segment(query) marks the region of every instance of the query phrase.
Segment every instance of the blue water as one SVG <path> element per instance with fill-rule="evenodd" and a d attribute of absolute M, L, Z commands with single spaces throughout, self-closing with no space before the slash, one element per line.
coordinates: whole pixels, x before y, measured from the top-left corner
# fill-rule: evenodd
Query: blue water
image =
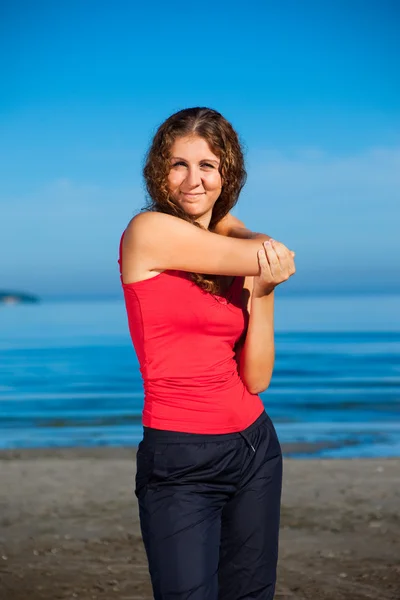
<path fill-rule="evenodd" d="M 283 443 L 317 444 L 310 454 L 310 445 L 289 453 L 294 456 L 341 457 L 388 457 L 400 455 L 400 296 L 282 296 L 276 295 L 276 364 L 271 387 L 261 396 Z M 142 386 L 136 358 L 128 334 L 124 304 L 119 300 L 103 302 L 44 302 L 38 305 L 0 306 L 0 448 L 59 447 L 71 446 L 136 445 L 141 437 Z"/>

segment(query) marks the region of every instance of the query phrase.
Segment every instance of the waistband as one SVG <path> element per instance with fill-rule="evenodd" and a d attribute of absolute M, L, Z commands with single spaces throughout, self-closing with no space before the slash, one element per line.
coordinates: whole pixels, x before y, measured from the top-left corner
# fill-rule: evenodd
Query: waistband
<path fill-rule="evenodd" d="M 251 446 L 250 442 L 245 438 L 265 422 L 271 420 L 264 410 L 256 420 L 249 426 L 245 429 L 241 431 L 229 433 L 213 434 L 201 434 L 195 433 L 179 432 L 168 430 L 161 430 L 153 428 L 143 427 L 143 438 L 150 442 L 162 440 L 169 443 L 198 443 L 222 441 L 244 438 L 249 445 Z"/>

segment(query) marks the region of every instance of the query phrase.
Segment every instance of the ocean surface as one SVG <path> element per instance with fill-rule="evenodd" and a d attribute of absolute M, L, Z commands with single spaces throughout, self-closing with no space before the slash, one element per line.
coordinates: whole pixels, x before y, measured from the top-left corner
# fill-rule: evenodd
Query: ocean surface
<path fill-rule="evenodd" d="M 276 362 L 271 386 L 261 396 L 267 411 L 274 421 L 281 443 L 299 445 L 288 453 L 296 457 L 400 457 L 400 295 L 280 296 L 276 293 Z M 119 445 L 136 445 L 141 438 L 142 385 L 136 357 L 129 338 L 125 309 L 122 300 L 112 301 L 46 302 L 36 305 L 0 305 L 0 449 L 47 447 Z"/>

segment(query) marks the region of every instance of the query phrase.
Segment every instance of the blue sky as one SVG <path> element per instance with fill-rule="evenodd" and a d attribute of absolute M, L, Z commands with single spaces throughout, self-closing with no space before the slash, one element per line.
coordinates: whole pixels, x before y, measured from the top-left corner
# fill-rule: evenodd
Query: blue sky
<path fill-rule="evenodd" d="M 143 157 L 156 126 L 171 113 L 187 106 L 206 105 L 221 111 L 234 125 L 245 144 L 249 178 L 235 212 L 252 230 L 266 232 L 296 250 L 297 275 L 285 285 L 287 291 L 399 290 L 400 156 L 399 3 L 386 0 L 287 1 L 192 3 L 105 1 L 22 1 L 2 3 L 0 19 L 1 82 L 0 91 L 0 289 L 23 290 L 45 296 L 116 296 L 120 293 L 116 259 L 119 234 L 144 201 L 141 173 Z"/>

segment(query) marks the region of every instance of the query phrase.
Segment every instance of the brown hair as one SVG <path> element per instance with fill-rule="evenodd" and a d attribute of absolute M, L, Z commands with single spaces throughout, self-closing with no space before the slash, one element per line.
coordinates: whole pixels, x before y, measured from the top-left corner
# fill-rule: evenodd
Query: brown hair
<path fill-rule="evenodd" d="M 155 134 L 147 154 L 143 173 L 148 194 L 147 204 L 144 210 L 150 210 L 170 214 L 186 220 L 196 226 L 202 226 L 198 223 L 179 206 L 175 204 L 169 193 L 167 183 L 167 177 L 170 167 L 170 153 L 172 145 L 177 138 L 192 135 L 196 135 L 206 140 L 212 150 L 220 159 L 220 171 L 223 183 L 221 193 L 214 206 L 209 228 L 212 232 L 216 225 L 235 205 L 246 180 L 246 174 L 242 148 L 237 134 L 230 123 L 219 113 L 213 109 L 201 107 L 196 107 L 182 110 L 172 115 L 160 125 Z M 214 293 L 220 292 L 223 278 L 213 275 L 190 273 L 192 280 L 204 290 Z"/>

